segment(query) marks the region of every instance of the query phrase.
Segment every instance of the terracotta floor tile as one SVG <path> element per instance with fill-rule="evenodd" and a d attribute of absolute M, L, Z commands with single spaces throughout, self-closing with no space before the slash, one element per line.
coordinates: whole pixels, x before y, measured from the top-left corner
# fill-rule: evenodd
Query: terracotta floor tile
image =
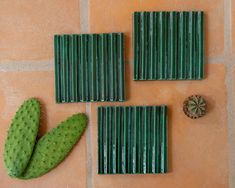
<path fill-rule="evenodd" d="M 121 0 L 90 0 L 90 28 L 91 32 L 124 32 L 126 35 L 126 54 L 128 59 L 133 59 L 131 56 L 132 32 L 132 13 L 135 11 L 143 11 L 184 10 L 188 11 L 193 10 L 201 10 L 205 11 L 205 52 L 206 56 L 211 55 L 209 56 L 220 55 L 223 53 L 224 45 L 224 0 L 213 0 L 212 4 L 210 0 L 197 1 L 193 0 L 150 0 L 146 1 L 140 0 L 125 1 Z M 217 33 L 213 35 L 214 31 Z"/>
<path fill-rule="evenodd" d="M 86 108 L 85 104 L 78 103 L 70 104 L 55 104 L 54 93 L 54 76 L 53 72 L 10 72 L 6 73 L 0 72 L 0 98 L 1 96 L 0 105 L 1 112 L 0 121 L 0 162 L 0 187 L 9 188 L 17 187 L 18 188 L 63 188 L 67 187 L 72 188 L 86 188 L 86 136 L 84 135 L 65 161 L 58 166 L 58 167 L 47 174 L 39 178 L 33 180 L 25 181 L 9 178 L 4 169 L 2 155 L 3 147 L 10 121 L 22 101 L 30 97 L 36 97 L 42 102 L 42 116 L 41 129 L 40 131 L 41 135 L 53 128 L 60 122 L 72 114 L 80 112 L 86 112 Z"/>
<path fill-rule="evenodd" d="M 26 0 L 15 1 L 13 0 L 8 0 L 6 1 L 0 1 L 0 10 L 1 14 L 0 25 L 0 33 L 1 37 L 0 44 L 0 61 L 23 60 L 43 60 L 53 58 L 53 38 L 54 34 L 67 33 L 79 33 L 79 0 L 54 0 L 46 1 L 48 0 L 32 1 L 30 2 Z"/>
<path fill-rule="evenodd" d="M 228 166 L 227 129 L 227 112 L 226 108 L 227 98 L 226 89 L 224 84 L 226 71 L 224 65 L 220 64 L 210 64 L 207 68 L 207 78 L 202 81 L 136 81 L 130 81 L 130 74 L 127 75 L 128 94 L 129 101 L 124 103 L 96 103 L 92 104 L 92 119 L 91 124 L 93 151 L 92 155 L 93 159 L 93 180 L 94 188 L 118 188 L 122 187 L 129 188 L 141 188 L 145 187 L 152 188 L 158 187 L 171 188 L 228 188 Z M 158 105 L 165 104 L 169 106 L 169 162 L 170 172 L 165 175 L 97 175 L 97 123 L 96 108 L 100 105 Z M 197 120 L 192 120 L 185 116 L 182 110 L 182 104 L 185 98 L 192 94 L 201 94 L 208 100 L 209 112 L 205 117 Z"/>

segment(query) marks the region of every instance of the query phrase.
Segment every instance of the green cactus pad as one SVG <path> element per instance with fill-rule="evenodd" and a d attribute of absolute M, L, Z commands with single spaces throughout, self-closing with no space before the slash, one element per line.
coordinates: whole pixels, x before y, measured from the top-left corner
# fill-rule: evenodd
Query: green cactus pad
<path fill-rule="evenodd" d="M 34 147 L 39 127 L 40 115 L 40 107 L 39 102 L 35 99 L 29 99 L 24 102 L 16 113 L 9 128 L 7 137 L 5 142 L 4 153 L 4 163 L 7 170 L 8 175 L 14 177 L 21 175 L 24 171 L 27 166 L 32 154 Z"/>
<path fill-rule="evenodd" d="M 79 139 L 84 131 L 86 127 L 87 123 L 87 116 L 84 114 L 77 114 L 72 116 L 63 122 L 59 124 L 59 126 L 53 129 L 39 140 L 35 147 L 35 149 L 31 159 L 25 171 L 19 178 L 24 179 L 29 179 L 38 177 L 46 173 L 56 167 L 68 154 Z"/>

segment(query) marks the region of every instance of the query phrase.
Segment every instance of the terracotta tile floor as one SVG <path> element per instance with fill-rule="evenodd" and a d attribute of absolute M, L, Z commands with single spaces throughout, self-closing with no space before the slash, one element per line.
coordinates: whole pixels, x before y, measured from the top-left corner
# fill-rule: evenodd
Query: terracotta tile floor
<path fill-rule="evenodd" d="M 127 56 L 129 59 L 132 55 L 131 49 L 132 39 L 132 13 L 135 11 L 151 11 L 188 10 L 201 10 L 205 11 L 205 50 L 206 56 L 213 56 L 222 55 L 224 48 L 224 0 L 213 0 L 213 4 L 211 0 L 196 1 L 194 0 L 146 0 L 148 1 L 140 0 L 134 0 L 130 1 L 116 0 L 117 1 L 109 0 L 90 0 L 90 28 L 91 32 L 116 32 L 114 31 L 124 32 L 127 36 L 126 40 L 127 48 Z M 216 31 L 216 34 L 212 35 L 213 31 Z"/>
<path fill-rule="evenodd" d="M 53 0 L 25 1 L 1 0 L 0 5 L 0 132 L 0 188 L 120 188 L 141 188 L 146 187 L 151 188 L 155 187 L 174 188 L 235 188 L 235 154 L 234 99 L 235 85 L 234 81 L 235 75 L 234 58 L 235 24 L 234 20 L 235 0 L 229 0 L 141 0 L 134 0 L 130 1 L 116 0 Z M 120 105 L 120 103 L 89 103 L 55 104 L 54 88 L 53 47 L 53 35 L 57 33 L 80 33 L 125 32 L 127 69 L 126 76 L 128 101 L 121 105 L 152 105 L 165 104 L 169 106 L 169 161 L 170 173 L 163 175 L 97 175 L 97 127 L 96 108 L 100 105 Z M 206 62 L 211 62 L 206 67 L 206 79 L 201 81 L 162 81 L 142 82 L 132 81 L 132 41 L 131 37 L 132 29 L 132 12 L 144 10 L 205 10 L 205 48 Z M 18 106 L 29 97 L 36 97 L 41 101 L 43 113 L 41 135 L 57 125 L 60 121 L 74 113 L 81 112 L 87 112 L 90 122 L 85 134 L 65 161 L 49 173 L 37 179 L 25 181 L 9 178 L 4 170 L 2 156 L 4 141 L 10 121 Z M 191 120 L 182 113 L 182 102 L 188 96 L 195 93 L 203 95 L 208 101 L 209 111 L 205 117 L 197 120 Z"/>
<path fill-rule="evenodd" d="M 48 1 L 44 0 L 29 2 L 25 0 L 16 1 L 12 0 L 3 1 L 0 1 L 0 12 L 1 16 L 0 23 L 1 28 L 0 33 L 1 37 L 0 44 L 0 61 L 16 61 L 39 60 L 46 60 L 53 57 L 53 37 L 55 33 L 70 33 L 79 32 L 80 23 L 79 20 L 79 0 L 52 0 Z"/>

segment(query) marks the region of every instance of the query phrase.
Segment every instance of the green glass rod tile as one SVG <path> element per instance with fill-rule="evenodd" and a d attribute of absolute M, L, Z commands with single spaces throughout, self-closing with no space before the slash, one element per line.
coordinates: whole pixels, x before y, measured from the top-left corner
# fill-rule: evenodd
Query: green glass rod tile
<path fill-rule="evenodd" d="M 92 34 L 70 35 L 54 35 L 55 75 L 56 103 L 73 102 L 82 102 L 105 101 L 125 101 L 125 76 L 124 53 L 124 33 L 108 33 L 106 34 Z"/>
<path fill-rule="evenodd" d="M 166 173 L 168 169 L 168 154 L 167 115 L 167 106 L 107 106 L 105 107 L 98 107 L 98 174 L 149 174 Z"/>
<path fill-rule="evenodd" d="M 134 80 L 199 80 L 204 78 L 204 16 L 202 11 L 194 11 L 192 12 L 135 12 L 133 16 L 134 54 Z"/>

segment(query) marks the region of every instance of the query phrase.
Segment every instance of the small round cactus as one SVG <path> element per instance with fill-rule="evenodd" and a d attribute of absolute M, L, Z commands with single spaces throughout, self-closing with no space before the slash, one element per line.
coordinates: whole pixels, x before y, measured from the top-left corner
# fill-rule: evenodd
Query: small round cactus
<path fill-rule="evenodd" d="M 197 95 L 192 95 L 185 100 L 183 104 L 183 110 L 185 114 L 189 117 L 193 119 L 196 119 L 202 117 L 206 114 L 207 107 L 205 99 L 201 96 Z"/>

